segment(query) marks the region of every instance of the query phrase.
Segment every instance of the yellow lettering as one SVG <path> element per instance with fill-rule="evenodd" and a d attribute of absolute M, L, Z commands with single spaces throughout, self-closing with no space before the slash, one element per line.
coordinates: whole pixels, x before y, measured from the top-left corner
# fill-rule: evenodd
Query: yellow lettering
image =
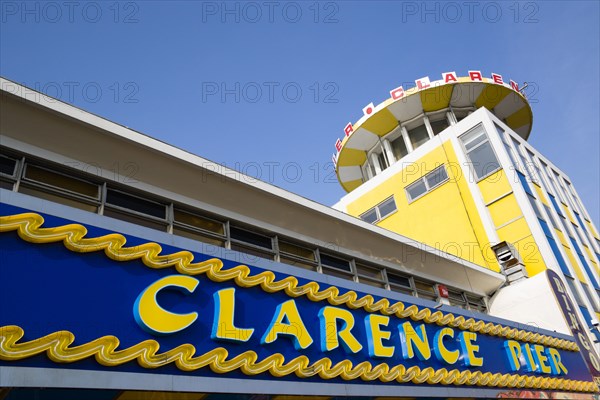
<path fill-rule="evenodd" d="M 552 370 L 552 374 L 557 375 L 563 374 L 565 375 L 569 373 L 567 369 L 562 362 L 560 354 L 558 350 L 554 348 L 549 348 L 545 350 L 550 362 L 550 366 Z"/>
<path fill-rule="evenodd" d="M 522 354 L 524 355 L 525 361 L 525 369 L 529 372 L 533 372 L 537 370 L 537 366 L 533 357 L 530 345 L 526 344 L 522 344 Z"/>
<path fill-rule="evenodd" d="M 473 332 L 464 331 L 459 334 L 459 340 L 461 345 L 462 351 L 465 357 L 465 365 L 470 366 L 483 366 L 483 358 L 475 356 L 479 350 L 479 346 L 474 344 L 477 339 L 477 334 Z"/>
<path fill-rule="evenodd" d="M 364 318 L 368 342 L 369 353 L 370 357 L 392 357 L 395 350 L 394 346 L 384 346 L 382 342 L 383 339 L 389 339 L 391 335 L 391 332 L 381 330 L 381 326 L 387 326 L 389 323 L 389 317 L 382 315 L 372 314 Z"/>
<path fill-rule="evenodd" d="M 454 336 L 454 329 L 446 327 L 442 329 L 437 332 L 434 338 L 434 352 L 439 361 L 443 361 L 449 364 L 455 364 L 459 357 L 460 353 L 458 349 L 451 351 L 444 345 L 443 341 L 446 336 L 453 338 Z"/>
<path fill-rule="evenodd" d="M 544 353 L 544 347 L 541 345 L 534 345 L 534 356 L 536 361 L 536 365 L 537 365 L 540 372 L 548 374 L 552 372 L 550 367 L 546 362 L 548 359 Z"/>
<path fill-rule="evenodd" d="M 520 368 L 520 364 L 521 348 L 519 342 L 512 340 L 507 340 L 504 344 L 511 370 L 514 371 L 518 371 Z"/>
<path fill-rule="evenodd" d="M 431 352 L 426 333 L 424 324 L 420 324 L 416 331 L 408 321 L 398 326 L 400 334 L 400 339 L 402 351 L 402 355 L 404 359 L 410 359 L 414 357 L 416 347 L 418 358 L 423 361 L 428 360 L 431 356 Z"/>
<path fill-rule="evenodd" d="M 220 339 L 224 340 L 245 342 L 249 340 L 255 329 L 244 329 L 238 328 L 234 325 L 235 305 L 235 288 L 227 288 L 219 291 L 213 294 L 214 302 L 214 318 L 211 335 L 211 339 Z"/>
<path fill-rule="evenodd" d="M 152 334 L 159 335 L 168 335 L 183 330 L 192 324 L 198 317 L 198 313 L 194 312 L 185 314 L 172 313 L 162 308 L 158 303 L 156 297 L 159 291 L 169 287 L 182 291 L 183 289 L 191 294 L 200 282 L 196 278 L 184 275 L 170 275 L 156 281 L 149 286 L 139 295 L 134 304 L 133 311 L 136 322 L 146 331 Z"/>
<path fill-rule="evenodd" d="M 321 347 L 322 351 L 331 351 L 339 346 L 339 339 L 341 339 L 343 348 L 348 352 L 355 353 L 361 350 L 363 346 L 361 345 L 351 332 L 354 326 L 355 322 L 353 314 L 347 310 L 339 308 L 326 306 L 321 309 L 319 313 L 321 333 Z M 343 320 L 343 327 L 338 331 L 338 320 Z"/>
<path fill-rule="evenodd" d="M 305 326 L 299 314 L 296 304 L 294 300 L 289 300 L 279 305 L 275 311 L 273 319 L 262 338 L 260 343 L 265 344 L 275 341 L 280 334 L 290 336 L 294 343 L 294 345 L 297 350 L 306 348 L 312 344 L 313 340 Z"/>

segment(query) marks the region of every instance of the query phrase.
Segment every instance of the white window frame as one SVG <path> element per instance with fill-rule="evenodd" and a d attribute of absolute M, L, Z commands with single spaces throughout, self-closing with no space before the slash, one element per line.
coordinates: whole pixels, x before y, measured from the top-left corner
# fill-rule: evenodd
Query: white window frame
<path fill-rule="evenodd" d="M 449 181 L 449 177 L 447 169 L 445 167 L 445 164 L 442 164 L 426 174 L 422 176 L 405 187 L 404 189 L 410 204 L 424 196 L 445 183 Z M 444 168 L 446 174 L 446 178 L 440 182 L 435 185 L 430 187 L 428 182 L 427 177 L 435 172 L 441 168 Z M 413 199 L 408 190 L 409 188 L 419 182 L 419 180 L 423 182 L 426 188 L 426 191 L 420 195 L 414 198 Z"/>
<path fill-rule="evenodd" d="M 397 204 L 396 204 L 394 196 L 392 195 L 382 201 L 376 205 L 370 208 L 366 211 L 359 215 L 359 218 L 364 221 L 363 216 L 368 213 L 372 212 L 374 210 L 376 213 L 377 219 L 371 223 L 375 224 L 383 220 L 396 213 L 398 210 Z M 383 216 L 381 215 L 380 206 L 385 203 L 389 201 L 390 200 L 394 201 L 393 202 L 395 207 L 394 211 L 390 212 L 390 213 Z"/>
<path fill-rule="evenodd" d="M 458 137 L 460 143 L 466 159 L 469 165 L 468 166 L 475 179 L 474 182 L 478 183 L 486 179 L 490 176 L 502 169 L 502 166 L 495 149 L 491 141 L 483 124 L 479 123 L 469 130 L 463 134 Z M 496 160 L 498 167 L 495 169 L 488 172 L 482 177 L 478 177 L 474 169 L 473 163 L 469 156 L 469 152 L 483 145 L 488 142 Z M 476 129 L 481 129 L 486 139 L 468 151 L 467 151 L 465 142 L 461 138 L 469 134 Z"/>

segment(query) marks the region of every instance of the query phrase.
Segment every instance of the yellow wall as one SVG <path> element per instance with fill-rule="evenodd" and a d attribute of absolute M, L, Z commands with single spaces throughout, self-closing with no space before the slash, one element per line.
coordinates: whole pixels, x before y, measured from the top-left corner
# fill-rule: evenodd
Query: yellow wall
<path fill-rule="evenodd" d="M 469 260 L 481 266 L 498 271 L 499 267 L 489 247 L 489 243 L 466 181 L 457 165 L 459 164 L 450 142 L 446 142 L 421 158 L 347 206 L 347 212 L 351 215 L 358 216 L 387 198 L 393 194 L 399 211 L 377 223 L 382 227 L 462 258 Z M 454 166 L 447 169 L 449 180 L 409 204 L 405 189 L 409 185 L 441 164 Z M 482 248 L 486 249 L 486 257 L 482 252 Z"/>
<path fill-rule="evenodd" d="M 585 221 L 588 227 L 588 229 L 592 234 L 594 237 L 595 238 L 600 240 L 600 238 L 597 232 L 597 231 L 591 222 L 586 219 Z"/>
<path fill-rule="evenodd" d="M 543 192 L 542 188 L 536 183 L 534 181 L 533 186 L 534 187 L 538 197 L 542 202 L 545 205 L 549 207 L 550 207 L 550 205 L 546 197 Z"/>
<path fill-rule="evenodd" d="M 523 215 L 504 170 L 499 170 L 477 183 L 478 191 L 473 195 L 466 179 L 462 174 L 456 154 L 450 141 L 446 141 L 415 162 L 407 166 L 403 170 L 347 205 L 347 213 L 358 216 L 393 195 L 397 206 L 397 212 L 376 223 L 380 226 L 436 248 L 496 271 L 501 270 L 492 250 L 473 196 L 480 196 L 487 208 L 485 218 L 490 217 L 500 240 L 513 244 L 518 251 L 530 276 L 534 275 L 546 269 L 542 254 Z M 446 164 L 449 180 L 416 200 L 409 203 L 405 188 L 441 164 Z"/>

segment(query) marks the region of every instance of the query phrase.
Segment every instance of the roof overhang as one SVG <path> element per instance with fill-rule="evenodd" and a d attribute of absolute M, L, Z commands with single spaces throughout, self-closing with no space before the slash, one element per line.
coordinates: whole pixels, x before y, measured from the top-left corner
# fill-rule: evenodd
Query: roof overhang
<path fill-rule="evenodd" d="M 390 91 L 392 97 L 371 109 L 366 108 L 365 115 L 356 122 L 345 129 L 346 135 L 338 147 L 336 174 L 344 190 L 350 192 L 363 183 L 361 169 L 366 160 L 368 151 L 382 138 L 406 121 L 410 121 L 422 114 L 447 109 L 476 108 L 485 107 L 526 140 L 531 132 L 533 116 L 529 102 L 514 82 L 507 83 L 489 78 L 482 77 L 475 81 L 470 77 L 459 77 L 454 81 L 439 80 L 429 83 L 424 88 L 416 87 L 406 90 L 400 88 Z"/>

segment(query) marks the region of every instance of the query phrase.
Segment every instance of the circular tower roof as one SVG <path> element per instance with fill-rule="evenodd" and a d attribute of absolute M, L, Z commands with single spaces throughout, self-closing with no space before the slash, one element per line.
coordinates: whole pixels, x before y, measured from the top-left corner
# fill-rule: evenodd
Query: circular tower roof
<path fill-rule="evenodd" d="M 424 113 L 433 112 L 447 108 L 486 107 L 526 140 L 531 132 L 533 118 L 531 108 L 526 98 L 520 91 L 515 82 L 505 83 L 500 75 L 492 74 L 492 78 L 485 78 L 477 71 L 470 71 L 470 77 L 457 77 L 452 73 L 445 73 L 442 80 L 430 82 L 428 78 L 417 80 L 417 86 L 405 91 L 400 87 L 390 91 L 391 97 L 377 106 L 369 105 L 363 111 L 365 115 L 354 124 L 347 124 L 345 131 L 345 137 L 336 143 L 337 153 L 336 171 L 339 182 L 346 191 L 350 192 L 363 183 L 361 169 L 366 160 L 367 152 L 384 136 L 396 128 L 404 121 L 408 121 Z"/>

